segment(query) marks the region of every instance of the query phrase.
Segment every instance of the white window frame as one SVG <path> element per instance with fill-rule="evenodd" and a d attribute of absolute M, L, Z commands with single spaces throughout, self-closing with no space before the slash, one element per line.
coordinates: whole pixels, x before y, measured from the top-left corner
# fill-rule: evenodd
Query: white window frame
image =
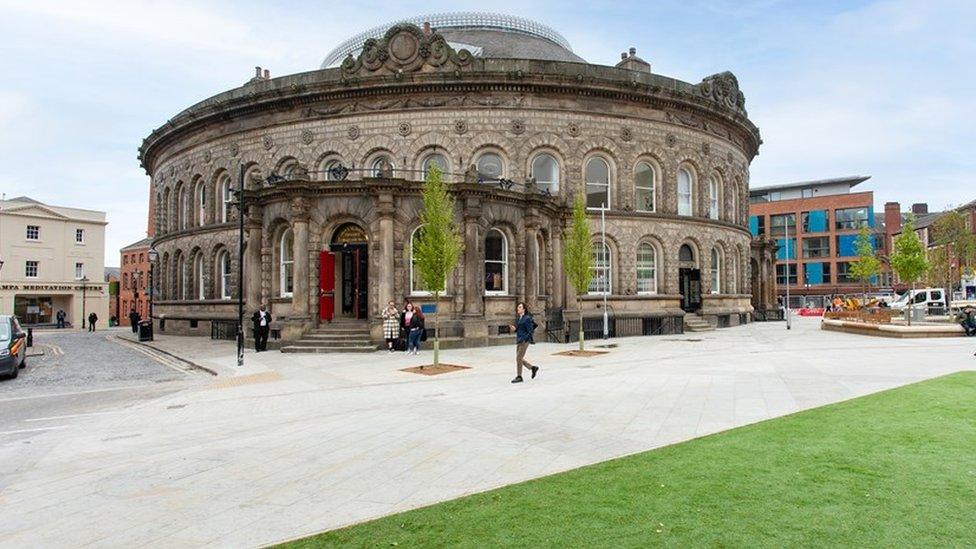
<path fill-rule="evenodd" d="M 658 252 L 657 247 L 648 242 L 641 242 L 637 248 L 636 264 L 637 284 L 637 295 L 656 295 L 658 292 Z M 642 279 L 641 274 L 642 271 L 650 271 L 650 283 L 651 289 L 641 289 L 641 283 Z M 651 258 L 649 262 L 646 258 L 642 259 L 642 251 L 647 248 L 651 249 Z"/>
<path fill-rule="evenodd" d="M 550 194 L 554 195 L 558 193 L 560 186 L 560 180 L 561 170 L 559 160 L 551 153 L 543 151 L 533 156 L 530 165 L 531 177 L 535 177 L 537 186 L 540 190 L 544 188 L 549 190 Z M 536 173 L 536 162 L 546 158 L 550 159 L 553 163 L 554 181 L 541 181 Z"/>
<path fill-rule="evenodd" d="M 231 278 L 232 274 L 230 260 L 230 255 L 228 251 L 222 250 L 218 255 L 217 267 L 218 269 L 220 281 L 220 297 L 224 300 L 228 300 L 232 298 L 231 289 Z"/>
<path fill-rule="evenodd" d="M 657 173 L 653 164 L 646 161 L 639 161 L 635 167 L 634 172 L 635 196 L 635 210 L 642 212 L 656 212 L 656 193 Z M 640 185 L 637 178 L 638 171 L 642 165 L 647 167 L 651 175 L 651 182 L 650 187 Z M 650 192 L 651 200 L 651 209 L 643 209 L 638 198 L 641 190 Z"/>
<path fill-rule="evenodd" d="M 40 226 L 36 225 L 26 225 L 25 240 L 30 241 L 40 241 Z M 34 229 L 32 238 L 32 230 L 30 229 Z"/>
<path fill-rule="evenodd" d="M 678 169 L 677 179 L 678 215 L 685 216 L 694 216 L 694 178 L 690 170 L 683 167 Z M 686 175 L 687 192 L 682 191 L 683 180 L 682 174 Z"/>
<path fill-rule="evenodd" d="M 222 223 L 229 222 L 231 218 L 230 214 L 233 202 L 233 194 L 231 190 L 231 181 L 229 177 L 225 175 L 220 178 L 220 183 L 222 203 L 221 216 L 220 218 Z"/>
<path fill-rule="evenodd" d="M 179 279 L 178 282 L 178 298 L 181 300 L 188 300 L 190 292 L 188 292 L 187 283 L 187 272 L 185 256 L 181 255 L 177 260 L 177 271 Z"/>
<path fill-rule="evenodd" d="M 76 228 L 75 237 L 75 244 L 80 245 L 85 244 L 85 230 L 82 228 Z"/>
<path fill-rule="evenodd" d="M 287 228 L 282 234 L 279 240 L 279 297 L 293 297 L 294 293 L 294 234 L 291 228 Z M 287 282 L 290 277 L 292 281 L 292 287 L 289 292 Z M 291 246 L 285 246 L 290 236 L 291 242 Z"/>
<path fill-rule="evenodd" d="M 39 261 L 33 260 L 25 260 L 25 278 L 39 278 Z M 30 273 L 33 267 L 33 274 Z"/>
<path fill-rule="evenodd" d="M 606 266 L 601 265 L 598 257 L 594 256 L 591 269 L 592 275 L 590 287 L 587 292 L 588 295 L 612 295 L 613 285 L 613 262 L 612 251 L 609 244 L 605 244 L 600 240 L 592 242 L 591 249 L 591 255 L 599 247 L 601 247 L 606 256 Z M 599 279 L 600 272 L 606 270 L 606 290 L 594 289 L 594 285 Z"/>
<path fill-rule="evenodd" d="M 721 278 L 722 268 L 722 253 L 716 246 L 711 252 L 711 289 L 710 294 L 722 294 L 722 282 Z"/>
<path fill-rule="evenodd" d="M 595 156 L 588 159 L 584 165 L 584 195 L 587 200 L 587 210 L 609 210 L 612 198 L 611 190 L 612 176 L 612 170 L 609 161 L 601 156 Z M 589 165 L 596 161 L 602 162 L 606 167 L 607 178 L 606 182 L 592 182 L 588 180 L 587 175 Z M 590 206 L 588 198 L 590 193 L 588 191 L 591 186 L 605 187 L 606 200 L 602 208 L 597 206 Z"/>
<path fill-rule="evenodd" d="M 720 206 L 721 194 L 720 183 L 716 176 L 709 177 L 709 217 L 717 221 L 720 217 Z"/>
<path fill-rule="evenodd" d="M 202 253 L 198 253 L 195 258 L 194 271 L 197 290 L 197 300 L 205 300 L 204 268 L 203 255 Z"/>
<path fill-rule="evenodd" d="M 80 280 L 85 277 L 84 270 L 84 262 L 75 262 L 75 279 Z"/>
<path fill-rule="evenodd" d="M 502 268 L 502 290 L 489 290 L 486 288 L 484 292 L 486 296 L 504 296 L 508 295 L 509 286 L 508 283 L 509 267 L 508 258 L 508 244 L 507 237 L 504 232 L 496 228 L 492 228 L 485 235 L 485 250 L 487 254 L 487 240 L 492 233 L 498 233 L 502 241 L 501 260 L 488 259 L 486 254 L 484 262 L 486 275 L 488 263 L 497 264 L 501 264 Z"/>

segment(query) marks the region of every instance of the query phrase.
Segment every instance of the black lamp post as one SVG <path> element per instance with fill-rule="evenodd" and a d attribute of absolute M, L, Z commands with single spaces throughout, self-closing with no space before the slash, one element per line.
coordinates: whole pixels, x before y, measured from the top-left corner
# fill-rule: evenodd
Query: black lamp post
<path fill-rule="evenodd" d="M 245 180 L 245 166 L 242 164 L 240 168 L 238 188 L 233 191 L 236 196 L 236 205 L 239 212 L 238 227 L 239 231 L 238 240 L 238 275 L 237 279 L 238 301 L 238 315 L 236 339 L 237 345 L 237 366 L 244 366 L 244 329 L 243 325 L 244 317 L 243 283 L 244 238 L 245 196 L 244 197 Z"/>
<path fill-rule="evenodd" d="M 86 327 L 85 323 L 86 321 L 86 296 L 87 284 L 90 280 L 85 276 L 80 279 L 82 286 L 83 297 L 82 295 L 82 327 L 83 331 Z"/>

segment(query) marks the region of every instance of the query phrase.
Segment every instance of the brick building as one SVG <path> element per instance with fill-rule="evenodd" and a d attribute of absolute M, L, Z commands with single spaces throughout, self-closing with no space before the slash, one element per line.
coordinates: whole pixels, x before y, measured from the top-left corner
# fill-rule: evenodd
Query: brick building
<path fill-rule="evenodd" d="M 871 176 L 854 176 L 754 188 L 750 190 L 750 229 L 754 237 L 772 240 L 778 245 L 775 269 L 777 296 L 786 296 L 786 285 L 790 284 L 791 306 L 820 305 L 833 294 L 859 293 L 863 286 L 848 275 L 849 263 L 856 259 L 855 241 L 862 226 L 869 226 L 876 234 L 875 247 L 878 243 L 877 232 L 879 221 L 874 212 L 873 191 L 852 192 L 852 188 L 866 181 Z"/>
<path fill-rule="evenodd" d="M 134 307 L 142 318 L 147 318 L 149 310 L 148 303 L 148 281 L 150 266 L 148 255 L 152 238 L 146 238 L 125 247 L 120 250 L 121 257 L 120 262 L 121 266 L 119 300 L 119 323 L 123 326 L 129 326 L 129 312 Z"/>

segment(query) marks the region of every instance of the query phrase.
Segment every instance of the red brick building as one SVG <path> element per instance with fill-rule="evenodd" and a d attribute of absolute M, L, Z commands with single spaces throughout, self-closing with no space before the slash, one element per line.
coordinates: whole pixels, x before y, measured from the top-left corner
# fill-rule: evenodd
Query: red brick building
<path fill-rule="evenodd" d="M 860 293 L 863 286 L 848 274 L 849 264 L 856 259 L 855 242 L 861 227 L 868 226 L 877 234 L 881 220 L 875 217 L 873 191 L 851 192 L 852 188 L 867 180 L 870 176 L 848 177 L 754 188 L 750 190 L 750 230 L 755 237 L 773 240 L 779 246 L 775 268 L 776 274 L 777 295 L 785 297 L 786 285 L 790 284 L 791 306 L 821 305 L 834 294 Z M 876 240 L 875 246 L 882 246 L 885 239 L 882 232 Z M 884 274 L 878 282 L 883 284 Z"/>
<path fill-rule="evenodd" d="M 121 249 L 121 266 L 119 300 L 119 321 L 121 326 L 129 326 L 129 313 L 133 306 L 143 319 L 148 317 L 149 309 L 148 289 L 150 265 L 148 254 L 152 238 L 145 238 Z"/>

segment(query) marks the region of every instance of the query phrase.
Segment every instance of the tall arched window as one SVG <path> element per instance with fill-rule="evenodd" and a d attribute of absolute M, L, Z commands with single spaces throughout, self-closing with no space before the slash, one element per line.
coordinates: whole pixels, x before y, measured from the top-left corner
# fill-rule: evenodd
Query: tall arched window
<path fill-rule="evenodd" d="M 709 188 L 709 218 L 718 220 L 720 216 L 720 202 L 721 196 L 719 179 L 715 176 L 709 178 L 708 186 Z"/>
<path fill-rule="evenodd" d="M 437 165 L 442 174 L 446 172 L 448 166 L 446 157 L 443 155 L 438 153 L 434 153 L 427 156 L 423 161 L 422 168 L 424 176 L 426 177 L 432 165 Z"/>
<path fill-rule="evenodd" d="M 293 273 L 294 255 L 294 240 L 293 231 L 289 228 L 284 231 L 280 239 L 279 246 L 279 295 L 282 297 L 292 297 L 294 285 Z"/>
<path fill-rule="evenodd" d="M 216 262 L 219 280 L 220 295 L 221 299 L 231 299 L 232 295 L 232 280 L 230 255 L 228 251 L 223 250 L 218 254 Z"/>
<path fill-rule="evenodd" d="M 231 181 L 229 175 L 223 174 L 219 180 L 218 184 L 221 200 L 222 201 L 220 209 L 220 221 L 223 223 L 227 222 L 231 220 L 231 209 L 233 206 L 233 195 L 231 187 Z"/>
<path fill-rule="evenodd" d="M 557 194 L 559 187 L 559 165 L 556 159 L 551 154 L 545 153 L 541 153 L 534 157 L 531 167 L 531 177 L 535 178 L 538 187 L 540 191 L 547 191 L 552 194 Z"/>
<path fill-rule="evenodd" d="M 717 248 L 713 248 L 711 252 L 711 280 L 712 278 L 711 291 L 712 294 L 718 294 L 722 292 L 721 281 L 721 271 L 722 267 L 721 260 L 721 254 Z"/>
<path fill-rule="evenodd" d="M 591 268 L 592 276 L 588 294 L 612 294 L 612 260 L 609 246 L 600 241 L 592 243 L 592 257 L 593 259 Z"/>
<path fill-rule="evenodd" d="M 677 173 L 678 201 L 678 215 L 690 216 L 693 215 L 693 180 L 690 171 L 684 168 L 680 168 Z"/>
<path fill-rule="evenodd" d="M 413 232 L 411 237 L 410 254 L 410 293 L 413 295 L 431 295 L 431 294 L 424 283 L 416 264 L 416 257 L 415 252 L 417 243 L 420 237 L 422 226 L 418 226 Z"/>
<path fill-rule="evenodd" d="M 507 240 L 504 234 L 498 229 L 490 229 L 486 235 L 485 240 L 485 295 L 506 295 L 508 288 L 507 282 L 508 276 L 508 259 Z"/>
<path fill-rule="evenodd" d="M 177 229 L 182 230 L 187 228 L 187 190 L 185 186 L 180 186 L 179 191 L 177 205 Z"/>
<path fill-rule="evenodd" d="M 608 164 L 604 159 L 597 157 L 593 157 L 587 162 L 585 170 L 585 179 L 587 208 L 596 209 L 609 209 L 610 201 L 610 169 Z"/>
<path fill-rule="evenodd" d="M 641 162 L 637 164 L 635 171 L 635 188 L 636 210 L 640 211 L 651 212 L 655 212 L 655 173 L 653 168 L 648 162 Z"/>
<path fill-rule="evenodd" d="M 188 294 L 186 286 L 187 280 L 187 272 L 185 259 L 183 255 L 180 255 L 177 260 L 176 270 L 177 278 L 177 293 L 178 299 L 183 300 L 188 299 Z"/>
<path fill-rule="evenodd" d="M 203 261 L 203 254 L 199 252 L 195 255 L 194 264 L 194 284 L 196 288 L 196 298 L 199 300 L 205 300 L 204 268 Z"/>
<path fill-rule="evenodd" d="M 196 203 L 197 205 L 195 218 L 197 226 L 203 226 L 206 221 L 206 204 L 207 196 L 205 182 L 202 179 L 197 182 L 196 193 Z"/>
<path fill-rule="evenodd" d="M 504 163 L 502 157 L 498 154 L 491 152 L 487 152 L 480 155 L 477 160 L 476 166 L 479 176 L 484 179 L 492 180 L 496 180 L 504 177 Z"/>
<path fill-rule="evenodd" d="M 637 277 L 637 293 L 643 295 L 657 294 L 657 257 L 656 248 L 649 243 L 645 242 L 639 245 L 637 251 L 636 263 Z"/>

